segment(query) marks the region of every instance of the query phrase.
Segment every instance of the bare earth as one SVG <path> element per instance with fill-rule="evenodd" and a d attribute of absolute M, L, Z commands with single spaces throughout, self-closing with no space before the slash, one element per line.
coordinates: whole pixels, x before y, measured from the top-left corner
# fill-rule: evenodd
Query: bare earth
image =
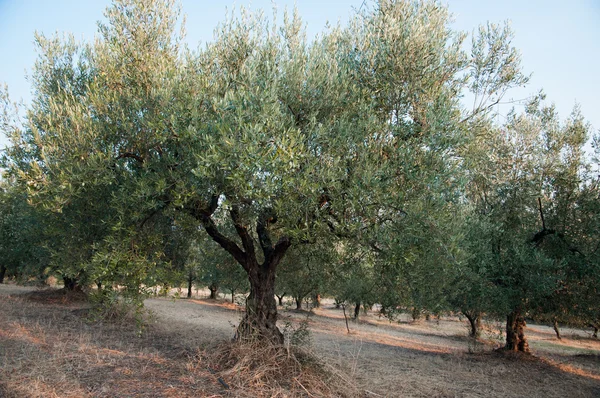
<path fill-rule="evenodd" d="M 326 362 L 341 369 L 359 384 L 364 397 L 600 397 L 600 342 L 591 338 L 589 331 L 562 328 L 563 341 L 557 340 L 552 329 L 542 325 L 528 325 L 527 331 L 533 356 L 499 354 L 493 350 L 503 343 L 499 324 L 487 324 L 483 339 L 475 344 L 468 339 L 466 322 L 451 317 L 413 322 L 403 318 L 400 323 L 391 323 L 373 313 L 363 315 L 360 322 L 349 321 L 349 334 L 342 311 L 325 302 L 323 307 L 310 313 L 281 309 L 279 326 L 289 332 L 304 323 L 308 324 L 314 354 Z M 232 396 L 221 389 L 209 372 L 202 369 L 189 356 L 199 348 L 209 352 L 217 343 L 231 338 L 242 314 L 240 308 L 223 300 L 212 301 L 201 298 L 189 300 L 148 299 L 145 306 L 155 314 L 149 337 L 118 344 L 108 331 L 93 335 L 95 328 L 77 320 L 77 305 L 68 307 L 68 314 L 56 315 L 66 305 L 48 304 L 42 312 L 36 312 L 35 319 L 25 318 L 32 304 L 19 295 L 32 289 L 0 284 L 0 396 L 15 397 L 52 396 L 60 397 L 81 396 Z M 59 361 L 41 352 L 36 360 L 15 359 L 18 354 L 32 356 L 29 352 L 32 343 L 43 339 L 43 349 L 48 348 L 53 337 L 43 333 L 53 325 L 43 314 L 52 314 L 54 320 L 68 321 L 71 327 L 87 328 L 88 338 L 79 337 L 78 353 L 93 342 L 99 347 L 110 346 L 104 358 L 96 352 L 85 369 L 79 369 L 68 388 L 74 393 L 61 393 L 59 384 L 49 382 L 58 375 L 34 376 L 41 387 L 34 389 L 20 388 L 16 378 L 32 383 L 32 368 L 44 361 Z M 173 360 L 181 362 L 181 368 L 163 371 L 160 365 Z M 141 386 L 152 380 L 153 390 L 143 390 Z M 93 365 L 103 377 L 93 377 Z M 108 371 L 103 366 L 107 363 L 118 369 Z M 145 373 L 139 377 L 134 373 L 142 368 Z M 124 382 L 109 381 L 112 376 Z M 70 370 L 64 378 L 73 378 Z M 52 353 L 60 349 L 55 343 Z M 126 387 L 132 383 L 141 387 Z M 124 358 L 131 358 L 123 365 Z"/>
<path fill-rule="evenodd" d="M 528 330 L 530 345 L 536 357 L 523 359 L 499 354 L 493 351 L 503 343 L 499 324 L 487 324 L 483 341 L 475 346 L 467 337 L 467 323 L 456 318 L 410 323 L 407 318 L 398 323 L 391 323 L 375 314 L 363 315 L 359 323 L 349 321 L 350 334 L 346 329 L 343 312 L 326 303 L 322 308 L 303 313 L 281 309 L 279 325 L 297 327 L 300 322 L 307 322 L 311 331 L 314 352 L 329 362 L 346 368 L 372 396 L 401 397 L 489 397 L 493 396 L 512 397 L 534 396 L 545 397 L 583 397 L 600 396 L 600 342 L 592 339 L 588 332 L 571 329 L 562 329 L 563 341 L 556 340 L 553 329 L 547 326 L 529 325 Z M 149 299 L 145 305 L 155 313 L 160 324 L 185 335 L 191 335 L 201 344 L 208 346 L 221 339 L 231 338 L 242 315 L 241 309 L 225 302 L 216 303 L 208 300 L 187 300 Z"/>

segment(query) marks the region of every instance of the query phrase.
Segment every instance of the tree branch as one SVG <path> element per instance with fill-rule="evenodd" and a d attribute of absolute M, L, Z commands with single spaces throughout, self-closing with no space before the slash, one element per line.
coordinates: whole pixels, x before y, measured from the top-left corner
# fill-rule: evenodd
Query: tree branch
<path fill-rule="evenodd" d="M 234 205 L 230 211 L 230 215 L 237 233 L 240 236 L 244 250 L 247 255 L 255 256 L 255 251 L 254 244 L 253 240 L 248 231 L 248 227 L 243 223 L 239 213 L 239 207 Z"/>
<path fill-rule="evenodd" d="M 240 249 L 236 243 L 219 232 L 215 223 L 213 219 L 209 216 L 202 216 L 200 221 L 201 221 L 206 231 L 213 240 L 234 257 L 237 262 L 248 272 L 250 271 L 250 266 L 247 261 L 247 257 L 245 253 Z"/>
<path fill-rule="evenodd" d="M 545 222 L 544 218 L 542 205 L 540 196 L 538 198 L 539 210 L 540 216 L 542 223 L 542 230 L 546 230 Z"/>
<path fill-rule="evenodd" d="M 236 261 L 248 272 L 250 268 L 246 254 L 235 242 L 224 235 L 219 231 L 216 224 L 212 218 L 212 216 L 218 207 L 219 195 L 212 195 L 210 201 L 206 204 L 199 200 L 193 201 L 190 206 L 186 206 L 185 208 L 192 217 L 201 222 L 204 228 L 211 238 L 229 253 L 233 256 Z"/>
<path fill-rule="evenodd" d="M 538 196 L 539 211 L 542 223 L 542 230 L 535 234 L 531 240 L 531 242 L 535 244 L 538 247 L 546 236 L 555 234 L 557 232 L 553 229 L 547 229 L 545 223 L 542 206 L 541 200 Z"/>
<path fill-rule="evenodd" d="M 270 209 L 263 211 L 263 212 L 257 221 L 256 231 L 259 239 L 259 242 L 265 258 L 265 262 L 268 262 L 272 255 L 274 250 L 272 242 L 268 228 L 269 224 L 277 222 L 277 217 L 272 213 L 274 212 Z"/>
<path fill-rule="evenodd" d="M 129 152 L 125 152 L 117 156 L 116 160 L 114 161 L 125 158 L 130 158 L 134 159 L 140 163 L 144 163 L 144 158 L 134 153 Z"/>

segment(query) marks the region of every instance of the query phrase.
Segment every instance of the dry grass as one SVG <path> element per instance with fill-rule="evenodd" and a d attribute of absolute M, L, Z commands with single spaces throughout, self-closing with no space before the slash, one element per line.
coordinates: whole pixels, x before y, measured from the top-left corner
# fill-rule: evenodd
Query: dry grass
<path fill-rule="evenodd" d="M 387 397 L 600 397 L 600 342 L 587 338 L 585 333 L 577 330 L 565 331 L 563 341 L 556 341 L 547 326 L 528 325 L 534 355 L 525 356 L 493 351 L 499 340 L 493 337 L 495 328 L 490 325 L 488 340 L 469 353 L 464 322 L 451 318 L 428 322 L 391 324 L 378 319 L 375 315 L 363 317 L 364 321 L 351 323 L 352 334 L 347 333 L 343 319 L 335 309 L 326 307 L 310 315 L 282 311 L 280 325 L 286 322 L 294 326 L 306 322 L 310 330 L 314 348 L 318 354 L 294 349 L 284 349 L 254 344 L 217 343 L 230 339 L 239 318 L 239 309 L 218 302 L 201 300 L 151 300 L 146 303 L 156 312 L 156 323 L 149 324 L 142 337 L 137 337 L 135 322 L 90 322 L 85 319 L 90 305 L 76 297 L 67 297 L 58 291 L 43 291 L 22 295 L 30 289 L 0 285 L 0 397 L 338 397 L 342 396 Z"/>
<path fill-rule="evenodd" d="M 183 397 L 220 396 L 222 389 L 215 378 L 197 359 L 189 347 L 179 346 L 167 337 L 150 331 L 141 338 L 136 337 L 135 327 L 101 323 L 89 324 L 82 315 L 86 309 L 86 303 L 79 301 L 62 300 L 61 295 L 51 291 L 44 291 L 19 296 L 0 295 L 0 306 L 2 313 L 0 320 L 0 397 L 79 397 Z"/>
<path fill-rule="evenodd" d="M 224 343 L 220 345 L 210 359 L 213 363 L 212 367 L 219 376 L 222 383 L 234 389 L 237 397 L 357 397 L 361 395 L 358 389 L 345 374 L 317 360 L 314 354 L 297 347 L 283 347 L 257 341 L 242 343 L 238 342 Z"/>
<path fill-rule="evenodd" d="M 141 338 L 137 334 L 134 322 L 90 322 L 87 317 L 89 306 L 83 296 L 66 294 L 58 290 L 42 290 L 26 293 L 0 294 L 0 398 L 33 397 L 233 397 L 346 397 L 359 396 L 357 392 L 341 373 L 320 363 L 310 353 L 294 348 L 278 348 L 270 345 L 229 343 L 218 345 L 216 349 L 198 350 L 198 340 L 184 338 L 163 325 L 149 325 Z"/>

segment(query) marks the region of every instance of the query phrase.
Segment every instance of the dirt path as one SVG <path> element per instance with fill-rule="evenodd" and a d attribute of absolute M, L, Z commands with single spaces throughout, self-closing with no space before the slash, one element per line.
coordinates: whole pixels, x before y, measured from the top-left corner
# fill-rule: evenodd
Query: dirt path
<path fill-rule="evenodd" d="M 488 325 L 487 342 L 474 347 L 466 337 L 467 329 L 466 323 L 454 318 L 431 321 L 392 323 L 373 315 L 364 316 L 360 323 L 350 322 L 351 334 L 347 332 L 342 312 L 328 305 L 310 314 L 280 309 L 280 328 L 297 328 L 301 322 L 306 322 L 311 332 L 314 353 L 332 365 L 342 367 L 373 396 L 402 397 L 488 397 L 492 396 L 513 397 L 585 397 L 600 396 L 600 342 L 587 338 L 585 332 L 568 329 L 562 330 L 565 337 L 561 343 L 555 339 L 551 328 L 533 325 L 528 328 L 531 346 L 537 356 L 525 359 L 493 353 L 494 346 L 502 344 L 497 324 Z M 228 303 L 205 300 L 186 300 L 150 299 L 145 305 L 154 312 L 160 324 L 207 347 L 216 342 L 231 338 L 242 314 L 240 309 Z M 469 350 L 477 352 L 469 355 Z"/>

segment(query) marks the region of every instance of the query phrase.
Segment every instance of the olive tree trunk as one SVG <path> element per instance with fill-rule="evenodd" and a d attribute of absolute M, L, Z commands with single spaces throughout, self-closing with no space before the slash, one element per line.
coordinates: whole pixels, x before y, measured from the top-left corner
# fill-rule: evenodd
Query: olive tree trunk
<path fill-rule="evenodd" d="M 559 327 L 558 322 L 556 318 L 553 318 L 553 328 L 554 330 L 558 340 L 562 340 Z"/>
<path fill-rule="evenodd" d="M 321 296 L 319 293 L 315 293 L 313 297 L 313 304 L 312 302 L 313 308 L 320 308 L 321 304 Z"/>
<path fill-rule="evenodd" d="M 481 315 L 479 312 L 463 311 L 463 313 L 469 322 L 470 329 L 469 333 L 469 337 L 475 338 L 479 338 L 481 333 Z"/>
<path fill-rule="evenodd" d="M 524 329 L 526 325 L 525 321 L 518 309 L 513 311 L 507 316 L 506 331 L 506 343 L 504 349 L 509 351 L 529 353 L 530 352 L 528 343 L 524 333 Z"/>
<path fill-rule="evenodd" d="M 234 241 L 221 233 L 211 216 L 218 207 L 218 195 L 213 197 L 207 207 L 204 203 L 197 203 L 189 209 L 191 214 L 200 221 L 211 238 L 235 258 L 247 273 L 250 284 L 250 293 L 246 301 L 246 312 L 237 329 L 236 338 L 242 340 L 256 339 L 269 341 L 276 344 L 283 344 L 284 339 L 283 335 L 276 325 L 277 317 L 277 307 L 275 299 L 275 277 L 277 267 L 291 244 L 290 238 L 283 236 L 274 245 L 271 240 L 269 226 L 276 222 L 276 217 L 271 210 L 266 210 L 256 221 L 256 233 L 264 259 L 262 263 L 258 262 L 255 246 L 255 240 L 251 233 L 249 222 L 241 217 L 238 207 L 233 206 L 229 212 L 233 224 L 242 244 L 242 248 Z"/>
<path fill-rule="evenodd" d="M 283 306 L 284 305 L 283 300 L 284 296 L 285 298 L 285 293 L 281 295 L 276 295 L 276 296 L 278 300 L 278 304 L 279 306 Z"/>
<path fill-rule="evenodd" d="M 187 298 L 191 298 L 192 296 L 192 290 L 194 279 L 194 277 L 191 271 L 190 271 L 188 275 L 187 282 L 188 282 L 187 287 Z"/>
<path fill-rule="evenodd" d="M 210 291 L 210 297 L 208 298 L 215 300 L 217 299 L 218 287 L 217 285 L 213 283 L 214 284 L 210 284 L 208 287 Z"/>
<path fill-rule="evenodd" d="M 360 301 L 355 303 L 354 312 L 354 319 L 357 320 L 359 319 L 361 305 Z"/>
<path fill-rule="evenodd" d="M 63 279 L 64 289 L 70 292 L 79 291 L 83 290 L 77 278 L 74 278 L 63 276 Z"/>
<path fill-rule="evenodd" d="M 6 274 L 7 268 L 5 265 L 0 265 L 0 284 L 4 283 L 4 279 Z"/>

